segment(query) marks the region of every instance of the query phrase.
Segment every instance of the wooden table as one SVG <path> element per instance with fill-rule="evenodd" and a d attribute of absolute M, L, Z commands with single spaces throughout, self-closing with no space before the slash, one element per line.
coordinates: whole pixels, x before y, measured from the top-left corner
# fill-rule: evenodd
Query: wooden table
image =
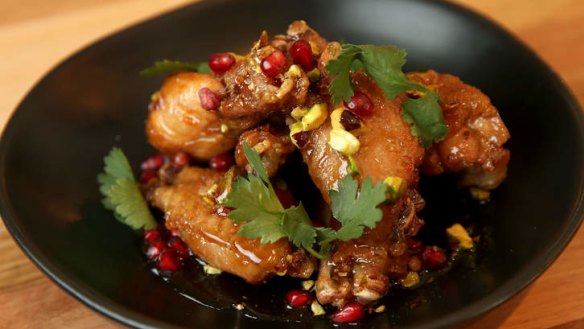
<path fill-rule="evenodd" d="M 2 0 L 0 15 L 0 71 L 3 77 L 0 81 L 0 127 L 4 127 L 12 111 L 36 81 L 64 58 L 101 37 L 134 23 L 188 3 L 188 0 L 24 0 L 14 1 Z M 550 1 L 516 0 L 455 0 L 492 18 L 512 31 L 530 46 L 562 76 L 578 98 L 584 105 L 584 0 L 554 0 Z M 121 328 L 122 326 L 92 311 L 64 292 L 38 270 L 14 243 L 4 226 L 0 223 L 0 328 Z M 581 229 L 569 246 L 551 268 L 528 289 L 500 308 L 488 314 L 474 324 L 471 328 L 584 328 L 584 230 Z"/>

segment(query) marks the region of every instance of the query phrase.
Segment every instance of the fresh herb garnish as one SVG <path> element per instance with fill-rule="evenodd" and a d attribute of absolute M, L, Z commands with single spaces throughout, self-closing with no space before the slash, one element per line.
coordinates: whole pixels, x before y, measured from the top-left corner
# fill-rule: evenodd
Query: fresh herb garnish
<path fill-rule="evenodd" d="M 193 62 L 187 62 L 164 60 L 160 61 L 156 61 L 152 66 L 142 70 L 140 73 L 141 76 L 151 76 L 163 74 L 168 74 L 180 71 L 191 71 L 203 73 L 210 73 L 211 71 L 206 61 L 197 63 Z"/>
<path fill-rule="evenodd" d="M 104 172 L 99 174 L 97 178 L 100 185 L 100 191 L 104 197 L 102 201 L 105 208 L 113 211 L 115 216 L 118 220 L 134 229 L 146 228 L 147 229 L 155 228 L 157 224 L 148 207 L 136 182 L 128 160 L 120 148 L 114 147 L 104 159 Z"/>
<path fill-rule="evenodd" d="M 404 109 L 402 113 L 404 120 L 410 124 L 412 135 L 417 136 L 423 146 L 427 148 L 431 146 L 433 141 L 438 141 L 445 137 L 448 132 L 448 128 L 445 123 L 439 103 L 440 98 L 435 92 L 419 84 L 408 81 L 402 69 L 406 61 L 406 54 L 405 50 L 392 46 L 385 46 L 343 44 L 341 51 L 337 58 L 330 61 L 325 68 L 330 75 L 334 77 L 328 89 L 334 103 L 338 103 L 343 100 L 347 101 L 354 95 L 354 90 L 350 76 L 351 71 L 362 70 L 380 86 L 387 99 L 391 100 L 401 93 L 410 92 L 416 92 L 418 99 L 408 99 L 403 104 Z"/>
<path fill-rule="evenodd" d="M 370 176 L 364 179 L 359 193 L 358 182 L 350 175 L 339 181 L 338 191 L 331 190 L 330 195 L 332 206 L 333 216 L 341 222 L 342 226 L 338 231 L 328 228 L 317 228 L 312 225 L 310 218 L 301 203 L 295 207 L 284 209 L 276 194 L 258 154 L 248 145 L 244 143 L 244 153 L 255 173 L 248 175 L 248 178 L 239 177 L 232 187 L 232 191 L 227 197 L 225 205 L 233 209 L 227 216 L 237 223 L 243 223 L 238 233 L 243 236 L 252 239 L 259 238 L 262 244 L 274 242 L 282 238 L 286 238 L 298 247 L 302 247 L 318 258 L 323 258 L 323 253 L 332 240 L 351 240 L 361 236 L 365 227 L 374 228 L 376 224 L 382 217 L 382 211 L 376 207 L 385 201 L 385 187 L 380 181 L 373 187 Z M 318 242 L 321 247 L 320 253 L 313 249 L 313 245 Z"/>

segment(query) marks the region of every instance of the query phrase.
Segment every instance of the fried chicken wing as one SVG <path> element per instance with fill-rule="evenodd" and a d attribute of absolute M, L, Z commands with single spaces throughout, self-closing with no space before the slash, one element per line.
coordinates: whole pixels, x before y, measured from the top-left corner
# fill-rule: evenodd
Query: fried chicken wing
<path fill-rule="evenodd" d="M 322 303 L 341 306 L 353 299 L 365 304 L 378 299 L 385 295 L 389 286 L 389 276 L 393 268 L 394 258 L 402 256 L 404 251 L 403 242 L 397 235 L 402 227 L 401 220 L 409 214 L 408 207 L 412 202 L 418 182 L 417 168 L 422 162 L 424 151 L 416 138 L 410 134 L 410 126 L 401 119 L 400 108 L 403 98 L 397 98 L 392 101 L 387 100 L 379 87 L 364 75 L 360 73 L 355 75 L 353 80 L 356 90 L 364 93 L 373 101 L 375 109 L 370 116 L 363 118 L 364 130 L 359 137 L 361 145 L 359 150 L 354 156 L 359 167 L 360 177 L 371 177 L 374 182 L 381 181 L 390 176 L 402 177 L 411 191 L 407 193 L 393 204 L 382 206 L 384 217 L 373 230 L 368 230 L 358 239 L 336 243 L 329 258 L 321 262 L 316 288 L 318 300 Z M 328 143 L 331 126 L 330 121 L 311 133 L 307 146 L 301 150 L 304 160 L 308 167 L 311 178 L 329 203 L 328 190 L 336 188 L 337 181 L 347 174 L 349 163 L 345 156 L 332 149 Z M 402 252 L 391 252 L 397 248 Z"/>
<path fill-rule="evenodd" d="M 491 103 L 489 98 L 478 89 L 466 84 L 456 77 L 448 74 L 440 74 L 432 70 L 421 73 L 411 73 L 407 75 L 409 79 L 424 85 L 436 91 L 441 97 L 441 105 L 446 123 L 449 128 L 449 133 L 443 140 L 435 144 L 427 151 L 421 170 L 428 175 L 437 175 L 447 172 L 456 172 L 462 174 L 460 182 L 464 186 L 475 186 L 486 189 L 494 189 L 504 180 L 510 155 L 509 151 L 503 146 L 510 136 L 508 131 L 495 107 Z"/>
<path fill-rule="evenodd" d="M 198 93 L 203 88 L 209 88 L 212 92 L 220 93 L 223 89 L 223 85 L 209 74 L 191 73 L 178 73 L 167 78 L 157 95 L 153 98 L 146 124 L 146 133 L 151 145 L 164 153 L 171 154 L 186 151 L 194 158 L 198 160 L 207 160 L 215 155 L 224 153 L 234 147 L 241 132 L 255 125 L 258 120 L 250 119 L 231 121 L 223 119 L 215 112 L 202 109 Z M 226 133 L 222 132 L 222 124 L 229 129 Z"/>
<path fill-rule="evenodd" d="M 177 229 L 180 235 L 194 254 L 212 266 L 241 277 L 250 283 L 255 284 L 263 282 L 274 274 L 282 274 L 287 273 L 293 276 L 305 278 L 311 275 L 315 266 L 311 259 L 300 251 L 294 251 L 290 243 L 284 239 L 268 244 L 261 244 L 259 240 L 251 240 L 237 234 L 240 225 L 234 223 L 231 219 L 218 215 L 212 201 L 206 199 L 210 188 L 221 180 L 223 174 L 207 169 L 192 167 L 187 167 L 178 173 L 171 185 L 164 185 L 153 188 L 148 193 L 148 198 L 152 205 L 162 210 L 165 214 L 167 229 Z"/>

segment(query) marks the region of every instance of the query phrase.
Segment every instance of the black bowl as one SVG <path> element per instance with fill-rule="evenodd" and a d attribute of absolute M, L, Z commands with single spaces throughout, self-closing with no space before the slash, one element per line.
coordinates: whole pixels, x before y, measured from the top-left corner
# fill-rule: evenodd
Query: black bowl
<path fill-rule="evenodd" d="M 513 135 L 509 144 L 512 154 L 508 179 L 492 196 L 492 203 L 481 207 L 456 207 L 457 201 L 429 190 L 431 200 L 435 194 L 435 213 L 429 212 L 426 219 L 440 223 L 454 220 L 468 212 L 486 237 L 472 268 L 462 264 L 422 289 L 390 292 L 388 312 L 368 318 L 363 325 L 379 328 L 437 328 L 461 323 L 495 307 L 526 287 L 554 261 L 578 228 L 583 214 L 584 123 L 578 103 L 556 75 L 520 42 L 488 20 L 456 6 L 442 2 L 417 0 L 371 1 L 283 1 L 247 1 L 205 1 L 132 27 L 105 39 L 69 58 L 45 77 L 23 101 L 8 124 L 0 144 L 1 214 L 14 238 L 37 265 L 68 292 L 96 310 L 123 323 L 136 327 L 263 328 L 324 328 L 332 325 L 326 319 L 296 318 L 302 325 L 290 321 L 290 317 L 236 311 L 230 306 L 247 287 L 233 276 L 193 283 L 187 298 L 145 268 L 137 236 L 101 207 L 95 176 L 101 169 L 103 156 L 115 144 L 124 149 L 134 165 L 152 151 L 146 143 L 143 125 L 150 93 L 158 87 L 162 79 L 141 79 L 136 72 L 161 58 L 203 60 L 214 52 L 229 50 L 245 51 L 262 30 L 282 33 L 292 19 L 305 19 L 327 38 L 359 43 L 394 44 L 409 50 L 408 71 L 429 68 L 455 74 L 489 94 Z M 409 309 L 412 302 L 420 305 Z"/>

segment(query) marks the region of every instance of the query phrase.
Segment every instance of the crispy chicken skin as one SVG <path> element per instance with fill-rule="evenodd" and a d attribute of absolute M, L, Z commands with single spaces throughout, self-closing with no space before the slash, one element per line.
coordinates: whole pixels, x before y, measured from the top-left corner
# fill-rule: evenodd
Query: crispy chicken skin
<path fill-rule="evenodd" d="M 354 156 L 360 170 L 360 178 L 370 176 L 374 182 L 381 181 L 389 176 L 397 176 L 403 178 L 411 190 L 393 204 L 382 206 L 384 217 L 374 230 L 367 229 L 361 238 L 345 242 L 336 242 L 329 258 L 321 262 L 316 288 L 318 300 L 324 304 L 332 304 L 339 307 L 354 299 L 365 304 L 381 298 L 389 287 L 389 277 L 394 262 L 393 257 L 403 255 L 405 248 L 395 245 L 401 243 L 396 235 L 400 228 L 400 221 L 414 198 L 418 180 L 417 168 L 422 162 L 424 151 L 416 138 L 410 134 L 410 127 L 402 120 L 400 115 L 402 98 L 398 98 L 392 101 L 387 100 L 380 88 L 363 74 L 357 73 L 353 80 L 356 90 L 363 92 L 373 101 L 376 110 L 369 116 L 362 119 L 366 130 L 359 137 L 361 147 Z M 328 134 L 331 128 L 329 120 L 324 125 L 312 132 L 308 144 L 301 152 L 308 167 L 311 178 L 329 203 L 328 190 L 336 188 L 337 181 L 347 174 L 348 164 L 347 158 L 331 148 L 328 143 Z M 391 251 L 397 248 L 402 250 L 402 254 Z"/>
<path fill-rule="evenodd" d="M 146 124 L 146 133 L 150 144 L 162 152 L 169 154 L 185 151 L 198 160 L 207 160 L 215 155 L 223 153 L 234 147 L 237 141 L 238 134 L 250 126 L 245 122 L 224 122 L 217 113 L 205 110 L 201 106 L 198 94 L 199 90 L 206 87 L 215 92 L 220 92 L 223 88 L 222 84 L 209 74 L 191 73 L 178 73 L 167 78 L 159 92 L 150 105 L 150 109 Z M 230 134 L 225 134 L 220 131 L 223 123 L 231 125 Z"/>
<path fill-rule="evenodd" d="M 220 181 L 222 174 L 211 170 L 195 167 L 187 167 L 178 173 L 171 185 L 164 185 L 153 188 L 146 194 L 152 205 L 162 210 L 165 214 L 166 226 L 169 230 L 176 229 L 194 254 L 212 266 L 241 277 L 250 283 L 255 284 L 261 283 L 273 275 L 287 273 L 293 276 L 305 278 L 311 275 L 315 267 L 313 262 L 303 252 L 294 252 L 289 242 L 283 239 L 271 244 L 261 244 L 259 240 L 250 240 L 237 234 L 239 226 L 230 219 L 217 214 L 214 205 L 204 200 L 212 186 Z"/>
<path fill-rule="evenodd" d="M 269 177 L 271 177 L 275 175 L 280 167 L 284 164 L 287 158 L 295 149 L 288 134 L 283 131 L 271 128 L 268 124 L 245 132 L 241 135 L 237 144 L 235 151 L 235 160 L 237 165 L 249 172 L 252 170 L 248 166 L 248 162 L 243 150 L 244 143 L 246 143 L 256 151 L 259 155 Z"/>
<path fill-rule="evenodd" d="M 486 189 L 494 189 L 504 180 L 510 153 L 502 145 L 511 137 L 496 109 L 491 103 L 489 98 L 478 89 L 464 83 L 457 77 L 447 74 L 440 74 L 431 70 L 423 73 L 411 73 L 407 75 L 409 79 L 424 85 L 436 91 L 441 97 L 441 105 L 446 123 L 449 128 L 449 134 L 441 141 L 433 145 L 426 153 L 421 170 L 428 175 L 437 175 L 449 172 L 461 173 L 461 186 L 475 186 Z"/>

